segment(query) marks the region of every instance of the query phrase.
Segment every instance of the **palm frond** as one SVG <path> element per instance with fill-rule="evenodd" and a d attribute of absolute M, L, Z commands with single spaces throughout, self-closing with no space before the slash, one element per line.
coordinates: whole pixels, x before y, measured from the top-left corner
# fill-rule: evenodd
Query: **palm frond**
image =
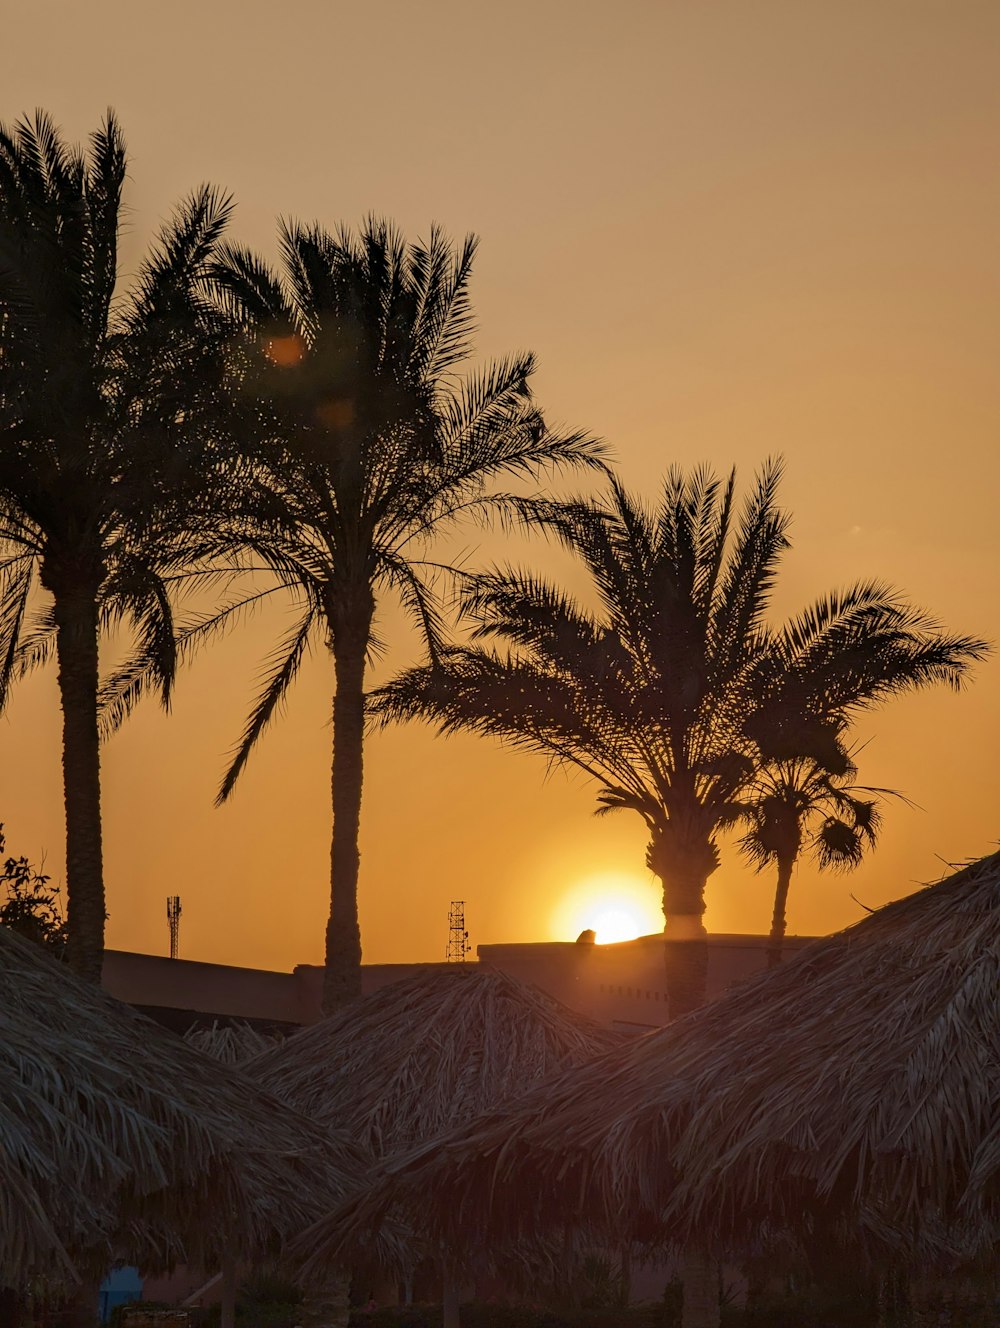
<path fill-rule="evenodd" d="M 333 271 L 336 249 L 335 241 L 318 226 L 308 227 L 282 221 L 279 236 L 279 245 L 298 326 L 304 331 L 310 343 L 315 342 L 320 330 L 321 311 L 328 310 L 335 299 L 332 289 L 334 281 Z"/>
<path fill-rule="evenodd" d="M 51 658 L 56 646 L 57 628 L 53 609 L 49 607 L 38 611 L 30 622 L 20 630 L 19 643 L 12 669 L 12 678 L 20 678 L 37 668 L 44 666 Z"/>
<path fill-rule="evenodd" d="M 772 460 L 765 464 L 743 509 L 734 546 L 728 558 L 719 599 L 712 616 L 713 653 L 722 672 L 733 669 L 736 658 L 745 653 L 747 645 L 764 619 L 781 556 L 787 548 L 788 516 L 776 507 L 777 491 L 783 471 L 783 462 Z"/>
<path fill-rule="evenodd" d="M 869 707 L 900 693 L 939 682 L 958 691 L 974 663 L 985 659 L 992 649 L 989 643 L 978 638 L 947 634 L 930 615 L 907 604 L 896 592 L 875 582 L 864 582 L 821 600 L 791 622 L 774 640 L 769 667 L 773 672 L 775 702 L 804 710 L 847 713 Z"/>
<path fill-rule="evenodd" d="M 99 723 L 102 734 L 106 737 L 114 733 L 151 688 L 162 684 L 162 661 L 159 642 L 146 640 L 142 648 L 103 681 L 98 696 Z M 174 651 L 176 663 L 182 662 L 198 647 L 225 634 L 258 608 L 272 595 L 285 592 L 285 587 L 279 584 L 234 599 L 215 611 L 180 625 L 175 634 Z"/>
<path fill-rule="evenodd" d="M 0 570 L 0 710 L 4 709 L 7 703 L 11 680 L 19 674 L 18 666 L 23 646 L 22 632 L 33 581 L 33 562 L 27 555 L 10 559 Z"/>
<path fill-rule="evenodd" d="M 180 204 L 173 219 L 161 229 L 156 247 L 145 257 L 138 271 L 135 290 L 125 319 L 134 330 L 155 319 L 171 318 L 188 309 L 199 282 L 207 276 L 209 262 L 231 216 L 234 205 L 230 196 L 212 186 L 205 185 Z"/>
<path fill-rule="evenodd" d="M 222 301 L 229 313 L 264 324 L 292 324 L 292 316 L 287 299 L 278 278 L 261 258 L 249 249 L 226 242 L 217 245 L 214 258 L 207 266 L 206 274 L 211 287 Z"/>
<path fill-rule="evenodd" d="M 413 332 L 418 371 L 430 380 L 438 379 L 471 354 L 475 323 L 469 292 L 472 267 L 478 247 L 478 237 L 467 235 L 457 253 L 453 254 L 452 247 L 442 230 L 432 226 L 427 246 L 418 244 L 411 246 L 407 256 L 408 275 L 416 301 Z"/>
<path fill-rule="evenodd" d="M 311 600 L 304 615 L 271 656 L 264 686 L 254 705 L 236 750 L 223 778 L 215 801 L 218 807 L 228 799 L 259 738 L 278 712 L 309 648 L 310 638 L 320 616 L 320 607 Z"/>
<path fill-rule="evenodd" d="M 387 549 L 379 552 L 379 564 L 384 571 L 386 580 L 396 590 L 404 607 L 418 623 L 431 661 L 437 659 L 444 648 L 445 625 L 439 605 L 430 587 L 425 584 L 413 563 Z"/>
<path fill-rule="evenodd" d="M 538 753 L 557 764 L 575 767 L 602 785 L 622 784 L 638 796 L 648 795 L 634 744 L 623 738 L 618 725 L 598 707 L 581 705 L 582 687 L 524 661 L 505 658 L 484 650 L 453 648 L 441 652 L 433 665 L 410 669 L 369 695 L 368 711 L 381 723 L 418 717 L 436 724 L 443 734 L 465 730 L 494 738 L 512 748 Z"/>
<path fill-rule="evenodd" d="M 84 186 L 90 222 L 88 237 L 89 334 L 95 345 L 106 335 L 117 276 L 118 221 L 126 169 L 126 149 L 122 132 L 114 112 L 109 110 L 102 126 L 92 134 L 90 159 Z"/>

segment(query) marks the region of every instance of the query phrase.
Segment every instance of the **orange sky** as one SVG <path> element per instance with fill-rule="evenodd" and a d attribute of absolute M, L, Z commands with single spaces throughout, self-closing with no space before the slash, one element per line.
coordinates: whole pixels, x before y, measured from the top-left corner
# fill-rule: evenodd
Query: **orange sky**
<path fill-rule="evenodd" d="M 1000 7 L 992 0 L 707 0 L 601 3 L 586 0 L 309 2 L 89 0 L 84 6 L 40 0 L 6 11 L 0 65 L 0 118 L 46 107 L 73 137 L 84 137 L 110 103 L 121 114 L 132 156 L 125 268 L 178 197 L 205 178 L 231 189 L 240 203 L 233 236 L 271 252 L 275 214 L 355 223 L 374 210 L 423 235 L 432 221 L 483 236 L 474 289 L 485 355 L 528 346 L 541 359 L 536 391 L 551 416 L 607 437 L 631 485 L 651 486 L 670 462 L 753 468 L 766 453 L 784 453 L 794 541 L 777 607 L 783 612 L 858 576 L 884 576 L 960 630 L 1000 639 L 1000 448 L 1000 174 Z M 252 692 L 256 666 L 282 623 L 277 613 L 204 656 L 182 680 L 172 718 L 144 708 L 105 751 L 109 945 L 164 952 L 166 894 L 181 893 L 183 956 L 279 968 L 320 959 L 328 889 L 329 661 L 315 657 L 229 807 L 213 811 L 211 794 Z M 639 819 L 592 817 L 592 791 L 530 757 L 415 729 L 376 735 L 369 746 L 362 844 L 362 924 L 366 958 L 385 961 L 442 957 L 450 898 L 465 897 L 473 942 L 546 939 L 577 923 L 567 899 L 584 878 L 621 871 L 655 902 Z M 789 905 L 791 931 L 827 931 L 861 916 L 850 894 L 873 906 L 996 846 L 1000 665 L 993 661 L 964 696 L 935 693 L 902 701 L 860 724 L 865 781 L 902 788 L 920 808 L 890 807 L 880 852 L 851 878 L 799 872 Z M 0 807 L 10 846 L 63 871 L 55 678 L 48 673 L 24 683 L 5 720 Z M 711 883 L 708 923 L 713 930 L 765 930 L 770 886 L 729 855 Z"/>

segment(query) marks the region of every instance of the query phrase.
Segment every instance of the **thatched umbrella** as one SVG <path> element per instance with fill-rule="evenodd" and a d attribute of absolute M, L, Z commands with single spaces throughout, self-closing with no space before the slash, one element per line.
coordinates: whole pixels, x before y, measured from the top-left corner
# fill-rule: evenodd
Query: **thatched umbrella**
<path fill-rule="evenodd" d="M 283 1040 L 281 1035 L 264 1033 L 243 1019 L 221 1024 L 217 1019 L 210 1027 L 193 1027 L 184 1034 L 185 1042 L 226 1065 L 239 1066 Z"/>
<path fill-rule="evenodd" d="M 878 1254 L 891 1250 L 917 1259 L 990 1250 L 1000 1233 L 1000 857 L 997 853 L 807 948 L 783 968 L 755 977 L 694 1014 L 550 1082 L 509 1111 L 496 1112 L 384 1168 L 364 1196 L 308 1233 L 318 1259 L 350 1243 L 359 1227 L 376 1226 L 389 1208 L 418 1217 L 436 1239 L 509 1240 L 535 1235 L 588 1216 L 641 1239 L 734 1252 L 757 1248 L 767 1232 L 796 1232 L 800 1238 L 840 1236 Z"/>
<path fill-rule="evenodd" d="M 317 1122 L 345 1127 L 361 1145 L 379 1157 L 389 1158 L 527 1091 L 532 1085 L 567 1066 L 581 1063 L 622 1040 L 621 1036 L 572 1011 L 539 990 L 483 965 L 453 965 L 425 972 L 383 988 L 246 1063 L 246 1072 Z M 313 1258 L 310 1269 L 318 1270 L 325 1261 Z M 412 1228 L 424 1233 L 419 1217 Z"/>
<path fill-rule="evenodd" d="M 167 1266 L 179 1256 L 213 1259 L 230 1237 L 249 1253 L 260 1250 L 329 1205 L 330 1193 L 344 1192 L 365 1172 L 365 1154 L 344 1135 L 325 1134 L 232 1069 L 227 1069 L 100 990 L 79 980 L 32 944 L 0 928 L 0 1282 L 17 1283 L 37 1271 L 64 1273 L 105 1267 L 110 1257 L 127 1254 L 151 1265 Z"/>

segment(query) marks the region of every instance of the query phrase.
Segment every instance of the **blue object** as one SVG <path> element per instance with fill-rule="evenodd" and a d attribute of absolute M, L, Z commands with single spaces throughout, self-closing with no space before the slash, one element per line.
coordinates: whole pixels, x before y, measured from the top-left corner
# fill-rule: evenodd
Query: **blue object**
<path fill-rule="evenodd" d="M 124 1266 L 111 1271 L 101 1284 L 99 1291 L 98 1313 L 101 1323 L 107 1323 L 113 1310 L 120 1305 L 127 1305 L 140 1301 L 142 1297 L 143 1282 L 136 1267 Z"/>

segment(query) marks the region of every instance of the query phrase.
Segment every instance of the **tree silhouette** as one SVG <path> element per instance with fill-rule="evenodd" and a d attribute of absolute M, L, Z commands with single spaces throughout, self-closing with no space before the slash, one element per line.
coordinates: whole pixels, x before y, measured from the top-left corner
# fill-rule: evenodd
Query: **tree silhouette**
<path fill-rule="evenodd" d="M 857 766 L 846 752 L 834 750 L 822 760 L 790 756 L 763 763 L 747 796 L 745 819 L 749 826 L 740 840 L 740 847 L 759 870 L 774 865 L 777 876 L 767 955 L 769 969 L 781 963 L 786 924 L 787 898 L 794 868 L 804 849 L 814 858 L 820 869 L 851 870 L 859 865 L 866 850 L 875 848 L 882 818 L 878 803 L 888 796 L 900 796 L 891 790 L 857 785 Z"/>
<path fill-rule="evenodd" d="M 213 445 L 204 421 L 218 409 L 217 372 L 224 343 L 221 316 L 199 293 L 206 262 L 228 216 L 228 203 L 208 187 L 195 193 L 164 228 L 127 294 L 117 291 L 117 249 L 127 152 L 117 121 L 110 112 L 84 152 L 65 143 L 47 115 L 0 131 L 0 702 L 17 676 L 56 652 L 62 712 L 69 962 L 86 979 L 100 980 L 105 919 L 97 701 L 100 627 L 123 620 L 133 625 L 155 665 L 155 680 L 168 696 L 174 661 L 172 617 L 163 576 L 183 558 L 177 542 L 179 514 L 201 494 Z M 37 588 L 47 592 L 48 602 L 31 616 Z"/>
<path fill-rule="evenodd" d="M 66 923 L 61 903 L 59 887 L 53 885 L 49 876 L 31 865 L 26 857 L 7 856 L 3 861 L 0 879 L 0 924 L 43 946 L 57 957 L 62 958 L 66 947 Z M 6 851 L 6 836 L 0 823 L 0 856 Z"/>
<path fill-rule="evenodd" d="M 704 999 L 706 978 L 705 887 L 719 860 L 717 837 L 743 815 L 743 798 L 779 738 L 801 757 L 821 757 L 849 715 L 905 690 L 940 680 L 956 687 L 986 646 L 977 640 L 948 635 L 886 588 L 868 583 L 829 597 L 780 630 L 766 623 L 770 594 L 785 547 L 787 518 L 775 504 L 781 466 L 766 465 L 736 518 L 734 473 L 723 483 L 702 468 L 689 477 L 671 471 L 655 506 L 648 507 L 613 480 L 608 498 L 538 508 L 526 518 L 561 540 L 588 572 L 595 611 L 528 571 L 504 567 L 468 581 L 462 606 L 474 629 L 472 644 L 438 650 L 434 661 L 403 674 L 373 695 L 371 708 L 384 719 L 422 717 L 437 721 L 443 731 L 468 728 L 585 772 L 598 786 L 599 810 L 631 809 L 642 817 L 650 836 L 646 862 L 662 884 L 668 946 L 668 988 L 672 1014 L 684 1013 Z"/>
<path fill-rule="evenodd" d="M 378 644 L 374 631 L 379 596 L 393 592 L 416 619 L 433 651 L 440 625 L 426 554 L 428 540 L 448 522 L 518 505 L 514 498 L 490 492 L 498 475 L 532 476 L 545 467 L 601 464 L 602 447 L 582 435 L 551 432 L 530 395 L 531 356 L 514 356 L 460 379 L 457 366 L 472 353 L 469 284 L 476 244 L 472 237 L 456 248 L 436 229 L 425 243 L 406 244 L 388 222 L 371 219 L 357 235 L 298 225 L 282 226 L 280 275 L 246 249 L 223 246 L 213 275 L 226 311 L 241 321 L 249 338 L 242 393 L 256 414 L 257 437 L 248 441 L 255 485 L 242 524 L 231 528 L 230 549 L 236 554 L 247 550 L 276 575 L 273 583 L 234 600 L 181 634 L 182 652 L 235 622 L 244 607 L 271 594 L 292 592 L 301 616 L 270 659 L 263 685 L 220 789 L 220 802 L 229 796 L 257 741 L 278 710 L 312 642 L 330 648 L 334 663 L 331 880 L 324 1005 L 329 1012 L 360 994 L 360 940 L 357 899 L 367 660 Z M 141 657 L 119 675 L 109 702 L 112 721 L 138 699 L 146 684 L 148 669 Z"/>

